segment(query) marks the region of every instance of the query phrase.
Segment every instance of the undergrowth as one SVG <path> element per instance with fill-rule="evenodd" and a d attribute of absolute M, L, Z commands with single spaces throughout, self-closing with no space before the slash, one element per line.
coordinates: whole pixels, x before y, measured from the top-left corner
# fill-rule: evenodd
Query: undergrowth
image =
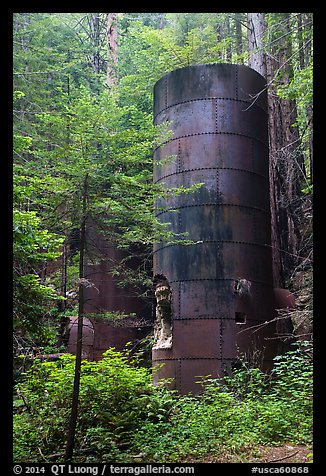
<path fill-rule="evenodd" d="M 307 342 L 294 344 L 291 351 L 275 358 L 273 372 L 268 376 L 257 368 L 249 368 L 245 363 L 224 380 L 204 378 L 202 382 L 204 390 L 200 396 L 179 395 L 174 391 L 152 384 L 151 371 L 141 366 L 127 355 L 109 349 L 100 362 L 82 361 L 79 411 L 74 462 L 140 462 L 163 462 L 200 461 L 207 454 L 216 455 L 235 454 L 241 462 L 245 454 L 260 445 L 276 445 L 284 443 L 310 445 L 312 436 L 312 362 L 308 351 L 311 345 Z M 66 439 L 70 410 L 75 358 L 68 353 L 55 362 L 43 362 L 36 360 L 17 387 L 14 410 L 14 459 L 18 462 L 62 461 Z"/>

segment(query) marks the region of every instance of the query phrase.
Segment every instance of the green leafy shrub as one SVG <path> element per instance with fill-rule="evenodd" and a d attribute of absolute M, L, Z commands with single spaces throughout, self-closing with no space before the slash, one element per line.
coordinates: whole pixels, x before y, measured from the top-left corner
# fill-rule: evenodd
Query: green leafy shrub
<path fill-rule="evenodd" d="M 171 394 L 166 389 L 155 389 L 151 380 L 151 374 L 148 369 L 135 367 L 128 357 L 111 349 L 106 351 L 102 360 L 98 362 L 82 361 L 79 407 L 79 414 L 76 443 L 76 448 L 88 448 L 101 443 L 99 450 L 108 452 L 119 444 L 128 442 L 134 430 L 148 419 L 154 422 L 158 422 L 166 417 L 173 402 Z M 43 362 L 36 360 L 32 367 L 26 372 L 24 382 L 17 387 L 17 394 L 22 396 L 28 407 L 23 413 L 15 416 L 14 428 L 15 436 L 15 458 L 21 461 L 36 461 L 40 456 L 38 448 L 46 455 L 59 453 L 64 450 L 71 403 L 74 373 L 75 357 L 68 354 L 53 362 Z M 20 440 L 20 434 L 22 422 L 24 427 L 29 427 L 32 433 L 39 433 L 37 442 L 32 438 L 26 443 L 24 438 Z"/>
<path fill-rule="evenodd" d="M 204 454 L 218 455 L 231 452 L 240 461 L 246 451 L 251 452 L 260 445 L 270 445 L 286 443 L 303 444 L 310 444 L 312 435 L 312 361 L 309 357 L 310 343 L 294 344 L 293 349 L 281 356 L 275 357 L 275 366 L 270 376 L 256 368 L 250 368 L 245 361 L 234 371 L 233 376 L 223 379 L 204 379 L 205 392 L 199 397 L 183 396 L 178 398 L 169 420 L 158 427 L 152 423 L 146 423 L 134 436 L 135 451 L 143 451 L 145 461 L 179 461 L 190 456 L 198 462 Z"/>
<path fill-rule="evenodd" d="M 136 454 L 138 460 L 149 462 L 180 462 L 189 459 L 200 461 L 207 454 L 219 456 L 226 453 L 236 461 L 243 461 L 246 453 L 251 454 L 259 445 L 288 443 L 297 444 L 310 444 L 312 423 L 312 365 L 309 344 L 294 345 L 290 352 L 276 358 L 273 372 L 268 377 L 260 370 L 243 365 L 235 371 L 233 376 L 225 379 L 203 379 L 204 391 L 200 396 L 180 395 L 161 386 L 153 387 L 150 369 L 137 367 L 137 362 L 131 361 L 129 356 L 110 349 L 99 362 L 82 361 L 79 412 L 76 440 L 76 449 L 86 453 L 75 457 L 75 461 L 100 461 L 133 462 Z M 20 461 L 39 461 L 41 453 L 46 461 L 49 455 L 64 452 L 71 401 L 75 358 L 68 353 L 55 362 L 36 361 L 16 389 L 21 401 L 16 404 L 14 427 L 15 460 Z M 86 455 L 88 449 L 92 454 Z"/>

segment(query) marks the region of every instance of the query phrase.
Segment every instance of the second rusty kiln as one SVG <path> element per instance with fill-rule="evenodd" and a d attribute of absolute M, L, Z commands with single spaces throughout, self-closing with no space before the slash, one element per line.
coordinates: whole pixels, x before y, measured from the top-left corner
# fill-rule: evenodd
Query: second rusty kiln
<path fill-rule="evenodd" d="M 154 109 L 155 125 L 170 121 L 173 137 L 157 148 L 154 154 L 154 181 L 163 183 L 168 187 L 188 187 L 196 183 L 204 183 L 195 193 L 177 195 L 167 202 L 158 204 L 157 214 L 162 222 L 169 223 L 172 230 L 179 235 L 187 231 L 194 244 L 186 246 L 160 242 L 154 248 L 154 276 L 156 287 L 157 306 L 155 330 L 156 341 L 152 353 L 154 365 L 163 364 L 153 378 L 172 378 L 174 387 L 183 393 L 199 390 L 198 377 L 208 375 L 217 377 L 229 372 L 239 353 L 260 350 L 267 368 L 274 355 L 274 341 L 265 339 L 274 335 L 274 323 L 260 325 L 272 320 L 274 315 L 269 190 L 268 143 L 266 81 L 255 71 L 243 65 L 221 64 L 187 66 L 168 73 L 156 83 L 154 90 Z M 161 205 L 169 207 L 162 210 Z"/>

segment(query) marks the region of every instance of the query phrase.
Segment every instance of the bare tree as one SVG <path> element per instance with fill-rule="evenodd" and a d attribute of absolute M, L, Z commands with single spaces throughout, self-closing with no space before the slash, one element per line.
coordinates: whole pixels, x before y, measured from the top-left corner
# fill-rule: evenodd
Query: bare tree
<path fill-rule="evenodd" d="M 107 23 L 106 33 L 107 43 L 108 58 L 107 67 L 107 85 L 110 89 L 116 83 L 117 77 L 118 53 L 118 32 L 117 13 L 107 13 L 106 19 Z"/>
<path fill-rule="evenodd" d="M 264 51 L 263 47 L 264 25 L 264 13 L 248 13 L 248 47 L 249 55 L 248 66 L 260 73 L 262 76 L 266 77 L 266 64 Z"/>

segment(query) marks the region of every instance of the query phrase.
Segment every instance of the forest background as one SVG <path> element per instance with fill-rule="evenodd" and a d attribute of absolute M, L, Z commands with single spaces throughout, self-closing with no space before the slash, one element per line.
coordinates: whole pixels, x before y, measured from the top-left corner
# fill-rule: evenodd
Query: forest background
<path fill-rule="evenodd" d="M 69 407 L 69 397 L 59 405 L 53 383 L 54 407 L 61 407 L 57 430 L 50 432 L 50 420 L 42 427 L 40 444 L 27 435 L 32 428 L 40 428 L 35 409 L 45 417 L 50 410 L 37 392 L 41 382 L 25 375 L 36 355 L 58 352 L 57 339 L 62 318 L 81 311 L 83 285 L 92 285 L 83 281 L 84 258 L 95 254 L 87 235 L 86 223 L 92 221 L 110 243 L 123 249 L 143 249 L 142 263 L 136 273 L 125 273 L 125 268 L 113 266 L 122 281 L 139 287 L 139 293 L 150 298 L 151 282 L 148 270 L 153 242 L 164 239 L 175 240 L 168 229 L 156 220 L 153 213 L 154 200 L 168 193 L 186 193 L 186 190 L 163 190 L 152 183 L 152 152 L 155 145 L 169 137 L 168 129 L 153 127 L 153 86 L 165 73 L 183 66 L 206 63 L 237 63 L 249 65 L 266 77 L 269 104 L 270 173 L 274 286 L 290 288 L 296 297 L 297 309 L 289 315 L 291 326 L 283 330 L 283 338 L 309 342 L 309 349 L 299 355 L 306 365 L 311 356 L 312 328 L 312 271 L 313 113 L 312 92 L 313 70 L 313 16 L 309 13 L 15 13 L 13 17 L 13 130 L 14 154 L 13 185 L 14 219 L 13 304 L 14 366 L 17 421 L 25 431 L 16 439 L 17 458 L 47 458 L 64 446 L 68 418 L 63 408 Z M 113 454 L 116 459 L 127 457 L 123 446 L 139 428 L 115 421 L 112 428 L 90 424 L 91 417 L 84 414 L 87 424 L 80 420 L 77 428 L 79 449 L 97 446 L 97 455 Z M 161 425 L 167 425 L 176 406 L 174 399 L 165 395 L 148 403 L 151 415 L 156 404 L 162 411 Z M 40 372 L 71 369 L 67 359 L 59 364 L 43 363 Z M 156 453 L 147 452 L 146 457 L 167 457 L 167 441 L 156 442 Z M 193 446 L 176 450 L 175 457 L 193 452 L 200 436 L 195 432 Z M 150 439 L 150 424 L 142 414 L 133 419 L 149 425 L 143 440 Z M 129 448 L 131 453 L 139 451 L 140 432 Z M 289 438 L 284 421 L 282 429 L 275 431 Z M 306 425 L 300 441 L 309 442 Z M 124 368 L 119 356 L 110 359 Z M 79 293 L 79 304 L 69 297 Z M 303 384 L 310 382 L 310 367 Z M 268 393 L 281 391 L 269 388 Z M 98 449 L 100 440 L 105 448 Z"/>

